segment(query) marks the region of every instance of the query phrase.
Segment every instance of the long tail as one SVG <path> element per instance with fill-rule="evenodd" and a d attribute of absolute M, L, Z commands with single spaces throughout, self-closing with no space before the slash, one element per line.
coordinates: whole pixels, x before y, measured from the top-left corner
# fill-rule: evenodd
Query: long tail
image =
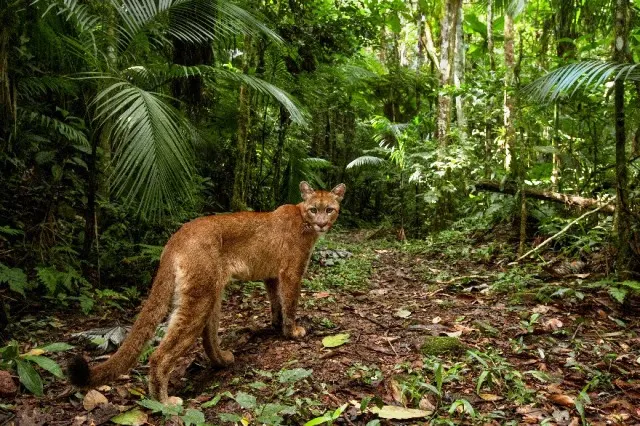
<path fill-rule="evenodd" d="M 107 361 L 90 368 L 87 362 L 81 355 L 74 358 L 67 364 L 67 373 L 72 384 L 81 388 L 90 388 L 111 382 L 131 369 L 135 364 L 146 342 L 152 338 L 158 325 L 167 314 L 174 291 L 174 275 L 172 262 L 161 262 L 161 263 L 152 286 L 151 292 L 130 332 L 118 350 Z"/>

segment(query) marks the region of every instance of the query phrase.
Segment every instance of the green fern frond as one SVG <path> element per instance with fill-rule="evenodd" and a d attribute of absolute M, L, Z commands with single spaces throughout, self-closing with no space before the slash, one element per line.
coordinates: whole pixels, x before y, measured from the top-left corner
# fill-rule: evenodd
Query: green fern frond
<path fill-rule="evenodd" d="M 354 168 L 366 166 L 379 166 L 387 163 L 386 160 L 378 157 L 370 156 L 361 156 L 351 161 L 351 162 L 344 168 L 348 170 Z"/>

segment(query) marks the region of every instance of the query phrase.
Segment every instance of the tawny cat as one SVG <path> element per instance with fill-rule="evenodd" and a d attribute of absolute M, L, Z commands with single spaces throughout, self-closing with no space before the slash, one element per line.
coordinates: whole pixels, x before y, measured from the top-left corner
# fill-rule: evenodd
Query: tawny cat
<path fill-rule="evenodd" d="M 151 397 L 163 402 L 168 398 L 167 390 L 169 375 L 176 362 L 192 345 L 201 334 L 205 352 L 215 366 L 226 366 L 234 361 L 234 354 L 219 347 L 217 335 L 223 289 L 230 278 L 265 282 L 271 305 L 272 325 L 282 329 L 285 336 L 299 338 L 305 336 L 305 329 L 296 325 L 295 318 L 302 277 L 306 269 L 311 252 L 319 236 L 329 230 L 337 218 L 346 187 L 342 183 L 330 191 L 314 191 L 307 182 L 300 182 L 303 201 L 296 205 L 284 205 L 272 212 L 265 213 L 245 212 L 204 217 L 185 224 L 169 240 L 164 249 L 150 294 L 130 332 L 118 351 L 105 362 L 90 368 L 83 357 L 72 359 L 68 367 L 70 380 L 74 385 L 84 388 L 95 387 L 113 380 L 133 367 L 144 345 L 153 335 L 157 326 L 173 306 L 166 334 L 150 359 L 149 390 Z"/>

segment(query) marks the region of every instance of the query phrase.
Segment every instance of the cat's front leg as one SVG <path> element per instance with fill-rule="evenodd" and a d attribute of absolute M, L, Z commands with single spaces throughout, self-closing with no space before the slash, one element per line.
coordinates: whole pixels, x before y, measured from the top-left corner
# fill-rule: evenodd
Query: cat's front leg
<path fill-rule="evenodd" d="M 283 322 L 282 308 L 280 300 L 279 281 L 277 278 L 272 278 L 264 280 L 271 307 L 271 318 L 272 326 L 277 330 L 281 330 Z"/>
<path fill-rule="evenodd" d="M 302 326 L 297 326 L 295 320 L 298 301 L 300 295 L 301 283 L 301 275 L 292 271 L 281 270 L 279 280 L 279 293 L 282 310 L 283 320 L 283 333 L 286 337 L 297 338 L 301 338 L 306 335 L 306 331 Z"/>

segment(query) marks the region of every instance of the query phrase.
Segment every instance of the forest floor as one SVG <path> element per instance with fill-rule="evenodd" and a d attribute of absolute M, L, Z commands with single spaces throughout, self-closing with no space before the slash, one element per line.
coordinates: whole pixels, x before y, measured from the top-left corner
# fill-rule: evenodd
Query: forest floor
<path fill-rule="evenodd" d="M 334 424 L 364 425 L 391 424 L 541 424 L 571 425 L 640 424 L 640 320 L 610 297 L 597 272 L 586 270 L 575 262 L 540 268 L 541 258 L 536 264 L 508 265 L 515 259 L 513 243 L 501 242 L 495 232 L 471 235 L 451 230 L 434 239 L 402 243 L 367 239 L 367 232 L 334 234 L 322 242 L 306 276 L 299 312 L 300 324 L 307 328 L 307 336 L 299 341 L 287 340 L 270 330 L 265 290 L 258 283 L 232 284 L 227 288 L 221 334 L 222 346 L 234 351 L 236 363 L 225 370 L 209 369 L 200 343 L 174 370 L 171 393 L 180 397 L 184 407 L 166 408 L 145 399 L 147 367 L 141 363 L 135 370 L 89 397 L 72 389 L 62 380 L 47 379 L 44 397 L 38 398 L 22 392 L 14 401 L 0 400 L 0 425 L 4 421 L 27 425 L 105 424 L 121 412 L 120 424 L 196 424 L 205 419 L 208 424 L 299 424 L 323 416 L 315 424 L 328 424 L 332 414 L 339 417 Z M 24 319 L 15 328 L 36 345 L 62 340 L 86 349 L 91 346 L 71 337 L 72 333 L 92 328 L 130 324 L 134 310 L 122 311 L 106 310 L 101 317 L 49 314 Z M 351 257 L 339 260 L 341 249 L 352 253 Z M 62 364 L 65 353 L 51 354 Z M 87 352 L 95 359 L 101 354 L 91 349 Z"/>

